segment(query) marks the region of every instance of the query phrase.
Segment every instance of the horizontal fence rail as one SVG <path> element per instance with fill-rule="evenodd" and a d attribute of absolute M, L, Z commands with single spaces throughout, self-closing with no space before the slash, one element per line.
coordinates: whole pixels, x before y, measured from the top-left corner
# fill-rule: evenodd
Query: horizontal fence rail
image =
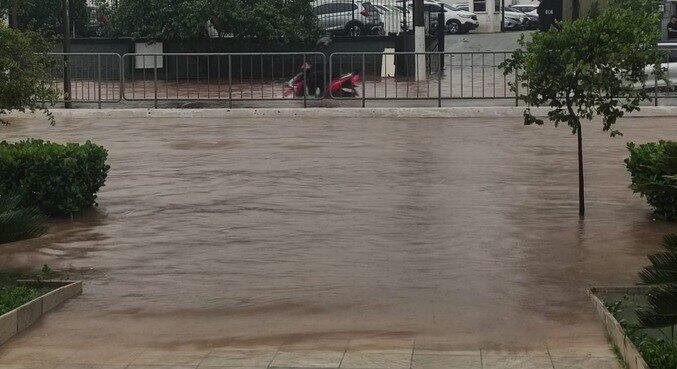
<path fill-rule="evenodd" d="M 70 101 L 81 103 L 109 103 L 120 102 L 122 98 L 122 58 L 119 54 L 111 53 L 47 53 L 48 65 L 47 75 L 49 79 L 47 83 L 60 92 L 58 100 L 63 103 L 66 99 L 64 88 L 64 73 L 67 68 L 70 73 Z"/>
<path fill-rule="evenodd" d="M 325 55 L 321 53 L 242 53 L 228 54 L 202 53 L 165 53 L 163 54 L 124 54 L 123 61 L 125 72 L 123 77 L 124 89 L 124 99 L 130 101 L 189 101 L 209 100 L 216 101 L 271 100 L 291 99 L 295 100 L 322 99 L 313 89 L 319 83 L 316 78 L 324 78 L 326 66 Z M 297 91 L 289 90 L 294 87 L 289 81 L 299 74 L 301 89 Z"/>
<path fill-rule="evenodd" d="M 152 102 L 156 108 L 162 102 L 214 101 L 227 103 L 230 108 L 237 101 L 302 101 L 305 107 L 308 101 L 330 99 L 341 101 L 350 100 L 360 102 L 365 107 L 368 101 L 389 100 L 420 100 L 437 101 L 438 106 L 449 100 L 475 100 L 479 99 L 514 100 L 518 105 L 520 94 L 525 92 L 514 73 L 506 75 L 500 65 L 511 56 L 511 51 L 495 52 L 337 52 L 328 56 L 318 52 L 261 53 L 194 53 L 120 54 L 106 53 L 53 53 L 45 54 L 49 61 L 47 82 L 60 92 L 60 102 L 67 101 L 64 90 L 64 72 L 70 72 L 70 101 L 77 103 L 98 103 L 100 108 L 103 103 L 138 102 Z M 652 74 L 653 66 L 647 66 L 646 72 L 650 77 L 645 85 L 632 87 L 651 91 L 657 106 L 660 99 L 677 98 L 677 62 L 677 43 L 658 44 L 665 53 L 665 62 L 660 65 L 665 70 L 665 78 L 659 79 Z M 517 86 L 517 91 L 511 90 L 511 86 Z"/>
<path fill-rule="evenodd" d="M 362 77 L 361 96 L 331 96 L 335 99 L 388 100 L 422 100 L 477 99 L 516 99 L 515 93 L 510 91 L 509 82 L 515 82 L 515 74 L 505 75 L 498 66 L 510 56 L 511 52 L 465 52 L 461 53 L 439 52 L 414 53 L 410 52 L 370 53 L 355 53 L 344 52 L 330 54 L 330 71 L 333 76 L 353 71 L 359 71 Z"/>

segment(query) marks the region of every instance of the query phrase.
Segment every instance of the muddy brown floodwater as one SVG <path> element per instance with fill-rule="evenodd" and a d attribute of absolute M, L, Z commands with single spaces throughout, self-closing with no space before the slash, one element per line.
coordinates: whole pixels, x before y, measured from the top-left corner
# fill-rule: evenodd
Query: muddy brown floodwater
<path fill-rule="evenodd" d="M 588 215 L 583 222 L 577 216 L 576 140 L 565 127 L 524 127 L 518 119 L 145 119 L 61 120 L 54 128 L 37 121 L 18 121 L 0 129 L 0 137 L 11 141 L 33 136 L 58 141 L 95 141 L 109 149 L 111 169 L 97 208 L 73 220 L 58 220 L 45 237 L 3 247 L 2 268 L 48 264 L 55 268 L 72 268 L 86 280 L 85 294 L 49 316 L 13 343 L 81 347 L 110 345 L 156 347 L 281 344 L 290 343 L 318 346 L 363 337 L 385 337 L 416 340 L 416 346 L 465 348 L 481 346 L 519 348 L 597 344 L 604 342 L 601 327 L 591 312 L 585 291 L 589 285 L 633 284 L 647 254 L 657 249 L 661 236 L 676 227 L 652 219 L 646 203 L 628 189 L 629 178 L 624 167 L 625 143 L 677 138 L 675 119 L 624 119 L 618 126 L 626 136 L 614 139 L 599 131 L 600 123 L 585 127 Z"/>

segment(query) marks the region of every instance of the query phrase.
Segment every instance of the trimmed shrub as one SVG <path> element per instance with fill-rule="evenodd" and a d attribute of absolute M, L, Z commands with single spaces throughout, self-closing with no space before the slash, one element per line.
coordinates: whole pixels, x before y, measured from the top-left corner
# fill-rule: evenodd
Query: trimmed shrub
<path fill-rule="evenodd" d="M 0 195 L 0 244 L 16 241 L 39 236 L 46 231 L 46 217 L 35 207 L 22 208 L 19 204 L 21 200 L 16 196 Z"/>
<path fill-rule="evenodd" d="M 96 193 L 104 185 L 109 167 L 106 163 L 108 153 L 104 148 L 88 141 L 84 144 L 70 143 L 64 145 L 35 139 L 31 139 L 15 143 L 0 142 L 0 193 L 18 195 L 22 206 L 35 206 L 49 215 L 58 215 L 73 214 L 96 204 Z"/>
<path fill-rule="evenodd" d="M 42 294 L 39 290 L 25 286 L 13 286 L 15 287 L 0 288 L 0 315 L 10 311 L 40 296 Z"/>
<path fill-rule="evenodd" d="M 640 145 L 628 142 L 628 149 L 631 156 L 625 160 L 626 166 L 630 172 L 632 180 L 631 188 L 634 193 L 639 193 L 646 198 L 649 205 L 653 207 L 654 212 L 657 216 L 667 220 L 677 219 L 677 142 L 671 141 L 661 141 L 657 143 L 648 143 Z"/>

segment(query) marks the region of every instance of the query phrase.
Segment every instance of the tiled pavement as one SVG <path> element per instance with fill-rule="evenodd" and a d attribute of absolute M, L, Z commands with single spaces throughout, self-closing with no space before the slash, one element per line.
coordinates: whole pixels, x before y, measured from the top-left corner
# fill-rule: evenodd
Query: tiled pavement
<path fill-rule="evenodd" d="M 598 347 L 590 349 L 547 349 L 532 351 L 495 351 L 491 350 L 445 351 L 420 350 L 415 348 L 375 349 L 315 350 L 301 350 L 268 347 L 250 348 L 223 348 L 187 350 L 150 350 L 113 348 L 99 349 L 29 348 L 13 348 L 7 347 L 0 351 L 0 369 L 281 369 L 306 368 L 387 369 L 621 369 L 612 351 L 606 347 Z"/>

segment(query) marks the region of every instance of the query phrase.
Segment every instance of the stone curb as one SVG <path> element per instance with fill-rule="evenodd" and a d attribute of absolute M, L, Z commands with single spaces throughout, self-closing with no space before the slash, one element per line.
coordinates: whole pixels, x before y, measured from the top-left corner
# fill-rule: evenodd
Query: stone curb
<path fill-rule="evenodd" d="M 42 282 L 38 281 L 18 281 L 20 282 L 36 286 L 42 286 L 59 287 L 19 307 L 0 316 L 0 345 L 8 341 L 10 338 L 28 328 L 34 323 L 44 314 L 58 306 L 66 300 L 82 293 L 82 281 L 46 281 Z"/>
<path fill-rule="evenodd" d="M 220 108 L 188 109 L 148 109 L 144 108 L 116 109 L 55 109 L 51 110 L 56 118 L 245 118 L 268 117 L 294 117 L 317 118 L 349 117 L 370 118 L 390 117 L 399 118 L 481 118 L 504 117 L 522 117 L 526 107 L 450 107 L 446 108 L 259 108 L 249 108 L 227 109 Z M 677 116 L 677 107 L 664 106 L 660 107 L 643 107 L 640 111 L 626 115 L 630 117 L 670 117 Z M 40 117 L 42 113 L 25 113 L 13 111 L 6 116 L 10 118 L 25 118 Z M 539 116 L 547 116 L 547 108 L 530 108 L 533 114 Z"/>
<path fill-rule="evenodd" d="M 630 292 L 646 292 L 647 287 L 643 286 L 635 287 L 623 287 L 591 288 L 588 292 L 589 297 L 594 306 L 596 314 L 603 322 L 606 331 L 609 338 L 617 348 L 623 361 L 628 364 L 628 369 L 651 369 L 646 363 L 635 346 L 625 334 L 620 324 L 610 312 L 606 308 L 601 300 L 596 294 L 601 291 L 625 293 Z"/>

